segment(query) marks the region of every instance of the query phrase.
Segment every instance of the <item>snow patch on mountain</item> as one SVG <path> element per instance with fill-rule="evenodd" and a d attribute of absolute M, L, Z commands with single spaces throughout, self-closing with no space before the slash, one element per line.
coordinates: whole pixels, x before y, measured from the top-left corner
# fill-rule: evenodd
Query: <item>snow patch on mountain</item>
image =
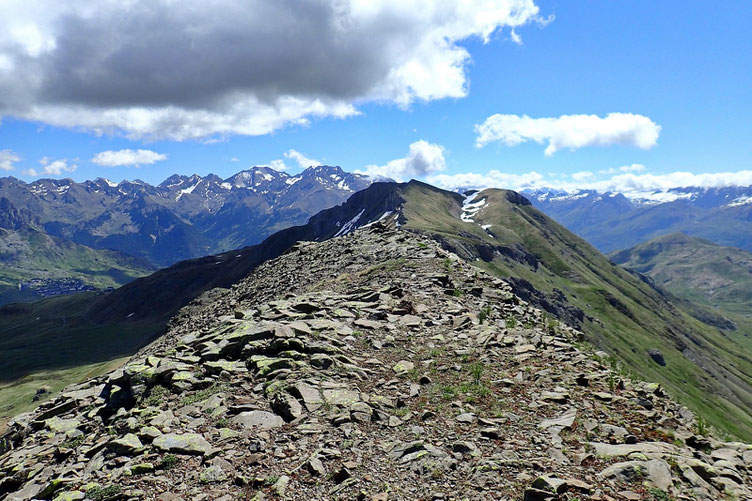
<path fill-rule="evenodd" d="M 462 212 L 460 219 L 465 222 L 475 222 L 473 219 L 486 203 L 486 198 L 482 198 L 478 201 L 474 201 L 478 194 L 478 192 L 473 191 L 465 195 L 462 206 Z"/>
<path fill-rule="evenodd" d="M 724 206 L 728 207 L 734 207 L 752 204 L 752 196 L 747 195 L 736 198 L 729 203 Z"/>
<path fill-rule="evenodd" d="M 176 198 L 176 201 L 180 199 L 183 195 L 190 194 L 195 190 L 195 189 L 202 181 L 200 180 L 195 184 L 187 188 L 180 190 Z"/>
<path fill-rule="evenodd" d="M 365 209 L 363 209 L 349 221 L 343 225 L 341 229 L 335 234 L 335 237 L 345 235 L 357 229 L 357 223 L 360 218 L 364 213 Z"/>

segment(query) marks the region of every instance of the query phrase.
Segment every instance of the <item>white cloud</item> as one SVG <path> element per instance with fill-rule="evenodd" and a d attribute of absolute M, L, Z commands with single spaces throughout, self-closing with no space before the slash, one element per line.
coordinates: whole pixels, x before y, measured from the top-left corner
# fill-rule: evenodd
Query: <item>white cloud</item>
<path fill-rule="evenodd" d="M 595 175 L 590 171 L 582 171 L 574 173 L 571 176 L 573 180 L 578 181 L 583 181 L 589 178 L 591 178 Z"/>
<path fill-rule="evenodd" d="M 576 174 L 571 175 L 574 181 L 567 181 L 557 176 L 545 176 L 534 171 L 522 174 L 503 173 L 497 170 L 492 170 L 484 174 L 472 173 L 463 173 L 451 175 L 440 174 L 427 179 L 429 183 L 450 190 L 477 188 L 501 188 L 517 190 L 548 188 L 571 192 L 578 190 L 594 190 L 602 193 L 607 192 L 621 193 L 630 198 L 650 198 L 651 193 L 668 191 L 672 189 L 692 187 L 705 188 L 718 188 L 736 186 L 752 186 L 752 170 L 744 170 L 733 172 L 707 173 L 695 173 L 680 171 L 662 174 L 637 174 L 622 168 L 615 168 L 614 172 L 621 171 L 620 173 L 600 180 L 595 176 L 586 176 L 581 180 L 574 179 Z M 635 163 L 640 167 L 626 166 L 634 171 L 643 171 L 645 167 Z M 598 172 L 611 172 L 611 168 Z"/>
<path fill-rule="evenodd" d="M 110 150 L 101 152 L 94 155 L 92 162 L 98 165 L 107 167 L 126 166 L 131 166 L 138 167 L 142 165 L 151 165 L 158 161 L 162 161 L 167 159 L 167 155 L 148 150 L 142 149 L 135 150 L 129 149 L 124 149 L 120 150 Z"/>
<path fill-rule="evenodd" d="M 31 168 L 24 171 L 25 175 L 33 177 L 46 176 L 59 176 L 67 172 L 74 172 L 77 168 L 77 164 L 68 164 L 68 159 L 61 159 L 52 161 L 46 157 L 43 157 L 40 161 L 42 167 L 41 171 Z"/>
<path fill-rule="evenodd" d="M 241 160 L 237 157 L 231 157 L 230 159 L 230 163 L 231 162 L 235 163 L 240 161 Z"/>
<path fill-rule="evenodd" d="M 291 149 L 283 154 L 284 158 L 294 161 L 302 170 L 312 166 L 318 166 L 323 165 L 322 161 L 308 157 L 308 156 L 293 149 Z M 261 165 L 264 166 L 269 167 L 277 171 L 284 171 L 290 168 L 283 159 L 275 159 L 266 164 Z"/>
<path fill-rule="evenodd" d="M 324 164 L 319 160 L 310 158 L 303 154 L 293 149 L 291 149 L 284 153 L 284 157 L 291 160 L 295 161 L 299 167 L 304 169 L 313 166 L 318 166 Z"/>
<path fill-rule="evenodd" d="M 382 166 L 374 165 L 367 166 L 362 170 L 354 171 L 374 178 L 390 178 L 400 182 L 415 177 L 422 177 L 446 170 L 446 164 L 443 146 L 420 140 L 410 144 L 408 156 L 393 160 Z"/>
<path fill-rule="evenodd" d="M 619 172 L 642 172 L 647 168 L 641 164 L 630 164 L 632 165 L 627 165 L 616 168 L 617 167 L 610 167 L 610 168 L 598 171 L 599 174 L 604 174 L 611 175 L 615 174 Z"/>
<path fill-rule="evenodd" d="M 518 174 L 504 173 L 498 170 L 491 170 L 484 174 L 470 172 L 450 175 L 446 174 L 440 174 L 432 176 L 427 179 L 429 183 L 442 188 L 450 190 L 496 188 L 514 189 L 518 190 L 543 186 L 547 186 L 544 182 L 546 178 L 541 174 L 534 171 L 522 174 Z"/>
<path fill-rule="evenodd" d="M 273 169 L 280 172 L 284 171 L 288 169 L 288 167 L 283 160 L 279 159 L 274 159 L 276 160 L 273 160 L 267 164 L 265 166 Z"/>
<path fill-rule="evenodd" d="M 15 167 L 15 163 L 20 161 L 21 159 L 16 153 L 9 149 L 0 150 L 0 170 L 8 171 L 12 171 Z"/>
<path fill-rule="evenodd" d="M 89 1 L 3 0 L 0 5 L 3 29 L 0 33 L 0 114 L 57 126 L 86 128 L 98 134 L 121 133 L 133 138 L 202 139 L 232 135 L 260 135 L 322 117 L 345 118 L 359 113 L 356 106 L 366 102 L 394 103 L 404 107 L 416 101 L 464 97 L 467 93 L 467 66 L 471 58 L 464 44 L 474 38 L 486 44 L 495 32 L 508 29 L 512 40 L 519 42 L 519 28 L 530 23 L 546 24 L 533 0 L 367 0 L 324 0 L 304 3 L 296 0 L 214 0 L 210 2 L 177 2 L 170 0 Z"/>
<path fill-rule="evenodd" d="M 629 173 L 619 174 L 605 180 L 592 182 L 588 184 L 589 189 L 595 189 L 602 192 L 607 191 L 638 194 L 686 187 L 717 188 L 733 186 L 752 186 L 752 170 L 743 170 L 735 172 L 705 173 L 695 173 L 680 171 L 663 174 L 639 174 Z"/>
<path fill-rule="evenodd" d="M 482 147 L 493 142 L 499 142 L 507 146 L 514 146 L 530 141 L 539 143 L 548 142 L 544 155 L 549 156 L 562 149 L 574 150 L 589 146 L 626 145 L 647 149 L 656 145 L 661 127 L 645 116 L 629 113 L 610 113 L 604 118 L 593 115 L 563 115 L 557 118 L 533 118 L 526 116 L 494 114 L 490 116 L 481 124 L 475 126 L 477 147 Z"/>

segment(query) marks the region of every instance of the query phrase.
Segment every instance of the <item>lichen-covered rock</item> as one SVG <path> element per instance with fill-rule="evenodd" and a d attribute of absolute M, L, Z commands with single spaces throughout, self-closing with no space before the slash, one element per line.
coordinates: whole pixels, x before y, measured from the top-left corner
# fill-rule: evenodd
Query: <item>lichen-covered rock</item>
<path fill-rule="evenodd" d="M 152 445 L 158 449 L 167 452 L 181 454 L 188 454 L 203 455 L 211 452 L 211 446 L 201 435 L 192 433 L 182 434 L 170 433 L 155 438 Z"/>

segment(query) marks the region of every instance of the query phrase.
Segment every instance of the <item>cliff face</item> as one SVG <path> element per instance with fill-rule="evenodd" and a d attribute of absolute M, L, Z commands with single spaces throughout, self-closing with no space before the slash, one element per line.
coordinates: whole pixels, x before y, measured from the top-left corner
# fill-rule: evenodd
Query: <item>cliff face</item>
<path fill-rule="evenodd" d="M 724 443 L 708 436 L 708 425 L 668 398 L 659 385 L 630 380 L 600 354 L 578 350 L 579 331 L 559 323 L 513 294 L 510 284 L 476 269 L 427 238 L 395 228 L 394 216 L 365 229 L 320 243 L 304 242 L 262 266 L 230 289 L 210 291 L 187 305 L 171 321 L 167 334 L 143 350 L 121 369 L 71 388 L 30 415 L 17 416 L 3 440 L 4 453 L 0 458 L 0 499 L 372 499 L 697 499 L 750 498 L 752 447 L 739 443 Z"/>

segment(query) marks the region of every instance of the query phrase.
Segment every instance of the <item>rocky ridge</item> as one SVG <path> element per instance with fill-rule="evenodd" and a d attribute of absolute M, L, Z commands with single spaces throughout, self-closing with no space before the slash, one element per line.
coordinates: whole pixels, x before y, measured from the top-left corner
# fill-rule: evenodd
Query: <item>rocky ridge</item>
<path fill-rule="evenodd" d="M 171 321 L 167 334 L 114 372 L 69 388 L 33 413 L 16 417 L 3 439 L 4 454 L 0 457 L 0 499 L 187 499 L 488 499 L 751 499 L 752 445 L 720 442 L 706 433 L 707 425 L 666 395 L 659 385 L 629 380 L 606 355 L 578 349 L 579 332 L 562 324 L 515 296 L 506 282 L 479 271 L 426 238 L 380 223 L 321 243 L 301 242 L 283 256 L 262 265 L 233 288 L 210 291 L 187 306 Z"/>

